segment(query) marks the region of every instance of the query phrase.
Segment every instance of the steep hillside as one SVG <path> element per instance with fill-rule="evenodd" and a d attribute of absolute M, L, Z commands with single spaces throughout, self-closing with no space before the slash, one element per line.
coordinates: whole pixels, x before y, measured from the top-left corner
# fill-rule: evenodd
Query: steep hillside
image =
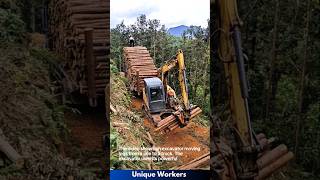
<path fill-rule="evenodd" d="M 71 138 L 70 131 L 65 122 L 64 112 L 70 108 L 61 104 L 58 99 L 55 91 L 57 87 L 57 82 L 62 75 L 59 66 L 60 58 L 47 50 L 42 48 L 36 48 L 35 46 L 43 47 L 45 41 L 38 39 L 45 36 L 35 33 L 27 33 L 26 29 L 27 23 L 23 20 L 20 7 L 22 4 L 11 1 L 1 1 L 0 6 L 0 105 L 0 179 L 21 179 L 25 180 L 42 179 L 99 179 L 96 174 L 82 167 L 81 163 L 85 156 L 79 147 L 77 147 Z"/>
<path fill-rule="evenodd" d="M 110 136 L 111 152 L 111 168 L 114 169 L 139 169 L 137 168 L 146 169 L 148 163 L 144 162 L 135 163 L 127 161 L 118 161 L 118 154 L 120 147 L 129 146 L 135 146 L 140 147 L 145 145 L 143 144 L 148 144 L 146 140 L 142 138 L 142 134 L 144 130 L 143 125 L 143 119 L 140 117 L 142 116 L 139 112 L 135 112 L 130 109 L 131 103 L 131 96 L 127 90 L 125 82 L 127 80 L 122 76 L 113 72 L 110 79 L 111 89 L 110 94 L 111 120 L 110 124 L 111 128 Z"/>
<path fill-rule="evenodd" d="M 17 166 L 10 161 L 7 157 L 2 154 L 0 160 L 0 179 L 20 179 L 33 179 L 41 177 L 62 178 L 67 178 L 68 176 L 79 177 L 80 173 L 76 159 L 70 159 L 62 155 L 60 151 L 64 141 L 67 141 L 68 135 L 68 131 L 64 125 L 63 116 L 64 107 L 58 104 L 55 98 L 51 93 L 51 87 L 53 87 L 50 80 L 50 65 L 49 61 L 54 60 L 54 56 L 45 50 L 35 49 L 29 50 L 22 46 L 16 45 L 12 45 L 7 47 L 1 47 L 0 50 L 1 55 L 0 60 L 0 98 L 1 102 L 0 111 L 0 136 L 6 141 L 21 155 L 25 163 L 21 166 Z"/>
<path fill-rule="evenodd" d="M 208 125 L 201 125 L 201 122 L 204 122 L 203 117 L 196 118 L 187 126 L 183 128 L 178 128 L 166 134 L 159 133 L 154 131 L 155 128 L 145 116 L 142 109 L 142 102 L 141 97 L 132 96 L 127 90 L 126 84 L 127 80 L 124 76 L 118 73 L 112 73 L 111 76 L 111 122 L 111 168 L 118 169 L 168 169 L 180 166 L 208 152 L 209 152 L 209 129 Z M 196 147 L 201 149 L 201 151 L 195 152 L 185 152 L 183 156 L 175 161 L 118 161 L 119 153 L 123 147 L 153 147 L 151 146 L 162 147 Z"/>

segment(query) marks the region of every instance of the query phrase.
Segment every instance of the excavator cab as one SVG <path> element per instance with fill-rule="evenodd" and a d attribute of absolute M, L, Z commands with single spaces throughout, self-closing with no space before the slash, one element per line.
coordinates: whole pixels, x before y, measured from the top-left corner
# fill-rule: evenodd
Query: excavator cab
<path fill-rule="evenodd" d="M 166 108 L 165 94 L 163 84 L 161 80 L 159 78 L 155 77 L 156 78 L 145 78 L 144 81 L 145 86 L 143 94 L 143 98 L 148 108 L 151 113 L 156 113 L 164 111 Z"/>

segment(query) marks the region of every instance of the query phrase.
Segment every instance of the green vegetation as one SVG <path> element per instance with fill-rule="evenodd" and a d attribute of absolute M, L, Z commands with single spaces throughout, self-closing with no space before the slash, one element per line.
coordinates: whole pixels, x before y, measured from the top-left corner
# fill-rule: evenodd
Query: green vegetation
<path fill-rule="evenodd" d="M 79 170 L 79 159 L 70 159 L 64 156 L 64 146 L 70 146 L 70 136 L 64 120 L 64 112 L 66 107 L 60 104 L 54 94 L 55 85 L 52 83 L 61 75 L 58 68 L 59 58 L 48 50 L 30 47 L 29 42 L 29 35 L 27 31 L 29 24 L 24 20 L 28 17 L 22 15 L 28 3 L 40 3 L 40 1 L 29 1 L 25 4 L 19 1 L 10 1 L 0 1 L 0 101 L 2 102 L 0 108 L 0 136 L 5 138 L 16 151 L 24 157 L 24 166 L 19 169 L 4 155 L 1 152 L 0 161 L 0 179 L 37 179 L 45 177 L 49 179 L 67 179 L 68 176 L 72 176 L 77 179 L 96 177 L 90 173 L 83 174 L 84 170 Z"/>
<path fill-rule="evenodd" d="M 25 36 L 25 31 L 24 29 L 25 25 L 18 15 L 7 10 L 1 9 L 0 10 L 0 43 L 13 42 L 21 42 L 24 40 Z"/>
<path fill-rule="evenodd" d="M 110 146 L 111 146 L 110 153 L 110 165 L 111 169 L 148 169 L 146 162 L 142 161 L 134 161 L 136 162 L 128 161 L 123 161 L 119 160 L 119 153 L 121 147 L 144 147 L 148 146 L 148 142 L 143 138 L 145 131 L 143 123 L 143 114 L 140 113 L 142 112 L 132 111 L 130 107 L 131 105 L 131 94 L 127 91 L 126 82 L 126 78 L 121 76 L 117 73 L 111 73 L 111 90 L 110 103 L 117 111 L 116 113 L 112 113 L 111 118 Z"/>
<path fill-rule="evenodd" d="M 241 30 L 242 34 L 243 49 L 248 58 L 246 63 L 247 75 L 249 83 L 250 91 L 249 103 L 253 124 L 257 133 L 262 132 L 266 133 L 268 137 L 277 137 L 279 142 L 288 145 L 289 149 L 295 153 L 295 164 L 291 163 L 295 170 L 291 170 L 288 174 L 288 179 L 320 179 L 320 144 L 319 140 L 320 112 L 319 104 L 320 88 L 320 52 L 319 54 L 320 44 L 319 24 L 320 16 L 320 6 L 319 1 L 315 0 L 299 1 L 292 0 L 282 1 L 278 0 L 264 1 L 255 1 L 243 0 L 238 3 L 240 16 L 243 23 Z M 216 77 L 215 84 L 216 88 L 224 86 Z M 219 71 L 215 76 L 219 77 Z"/>
<path fill-rule="evenodd" d="M 189 97 L 192 103 L 200 106 L 203 111 L 201 117 L 197 117 L 191 120 L 197 124 L 201 124 L 206 127 L 209 127 L 209 118 L 206 116 L 210 113 L 209 98 L 209 43 L 205 40 L 208 33 L 208 28 L 204 28 L 193 26 L 184 33 L 182 37 L 174 37 L 168 34 L 164 25 L 161 25 L 159 20 L 153 19 L 147 19 L 145 15 L 142 15 L 137 18 L 137 23 L 126 26 L 123 22 L 111 30 L 111 63 L 110 67 L 111 71 L 111 104 L 120 113 L 112 113 L 111 118 L 111 168 L 130 169 L 150 169 L 150 162 L 145 162 L 139 161 L 133 163 L 129 161 L 118 161 L 119 147 L 146 147 L 150 146 L 145 134 L 148 128 L 144 123 L 144 114 L 139 111 L 132 110 L 131 106 L 132 94 L 127 90 L 128 84 L 127 79 L 121 75 L 124 70 L 123 53 L 123 47 L 129 47 L 129 37 L 134 36 L 136 46 L 143 46 L 147 48 L 157 67 L 161 67 L 165 62 L 175 56 L 179 48 L 183 50 L 186 63 L 189 93 Z M 171 87 L 175 89 L 178 96 L 180 93 L 179 83 L 177 77 L 177 71 L 173 71 L 169 75 L 169 83 Z M 152 162 L 153 168 L 157 168 L 164 169 L 172 166 L 165 162 Z M 156 137 L 154 141 L 164 141 Z"/>
<path fill-rule="evenodd" d="M 209 42 L 206 40 L 209 29 L 196 26 L 192 26 L 186 31 L 184 33 L 182 37 L 174 37 L 168 34 L 165 25 L 161 25 L 159 20 L 153 19 L 147 19 L 146 15 L 142 15 L 137 18 L 136 24 L 126 26 L 123 22 L 111 30 L 111 56 L 112 62 L 111 70 L 115 71 L 114 65 L 119 71 L 123 71 L 122 48 L 129 45 L 129 36 L 135 37 L 136 45 L 146 47 L 150 52 L 151 57 L 153 57 L 155 63 L 158 68 L 162 66 L 165 62 L 170 59 L 176 54 L 178 49 L 182 49 L 184 53 L 186 63 L 189 93 L 191 102 L 201 107 L 205 115 L 208 115 L 210 111 L 209 88 L 208 84 L 209 82 Z M 169 82 L 170 86 L 177 90 L 179 89 L 179 84 L 176 75 L 172 74 L 169 78 Z"/>
<path fill-rule="evenodd" d="M 0 81 L 1 85 L 0 98 L 3 103 L 0 108 L 0 122 L 3 135 L 8 139 L 13 147 L 25 157 L 25 167 L 19 170 L 11 166 L 5 166 L 5 168 L 0 168 L 1 177 L 6 178 L 13 178 L 26 177 L 35 178 L 40 176 L 39 172 L 43 171 L 42 174 L 51 174 L 51 177 L 68 175 L 73 174 L 77 177 L 76 170 L 76 165 L 75 161 L 61 158 L 59 154 L 59 149 L 67 139 L 69 133 L 64 122 L 64 113 L 65 107 L 59 104 L 51 92 L 51 88 L 50 69 L 47 62 L 51 56 L 46 56 L 50 54 L 47 50 L 33 49 L 28 49 L 23 46 L 16 44 L 0 48 L 0 73 Z M 56 170 L 64 167 L 70 167 L 70 169 L 61 171 L 60 174 Z M 40 166 L 44 162 L 46 166 Z M 48 58 L 39 58 L 44 56 Z"/>
<path fill-rule="evenodd" d="M 111 113 L 111 118 L 110 145 L 110 165 L 111 169 L 150 169 L 151 165 L 155 169 L 167 169 L 173 167 L 168 162 L 162 161 L 153 162 L 147 161 L 125 161 L 119 160 L 119 154 L 122 150 L 121 149 L 125 147 L 133 147 L 137 148 L 142 147 L 151 147 L 150 141 L 146 135 L 146 131 L 152 133 L 150 126 L 146 125 L 146 116 L 141 110 L 133 108 L 133 104 L 137 104 L 141 103 L 139 98 L 135 99 L 127 89 L 128 84 L 127 79 L 118 73 L 111 73 L 111 86 L 110 105 L 117 111 Z M 203 117 L 196 117 L 191 121 L 196 122 L 198 128 L 198 124 L 202 124 L 202 127 L 209 127 L 208 119 Z M 164 134 L 156 133 L 160 136 L 153 136 L 153 140 L 158 145 L 162 143 Z M 196 135 L 193 131 L 193 129 L 190 129 L 192 135 Z M 206 144 L 210 143 L 205 138 Z M 149 124 L 152 126 L 154 124 Z"/>

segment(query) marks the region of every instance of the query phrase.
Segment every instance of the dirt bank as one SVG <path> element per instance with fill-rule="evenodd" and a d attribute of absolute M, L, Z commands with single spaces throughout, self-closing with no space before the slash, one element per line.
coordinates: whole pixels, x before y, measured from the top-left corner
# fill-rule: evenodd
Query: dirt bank
<path fill-rule="evenodd" d="M 183 128 L 177 128 L 170 132 L 165 134 L 157 133 L 153 131 L 155 129 L 153 125 L 148 118 L 144 118 L 144 126 L 150 133 L 158 147 L 196 147 L 200 148 L 200 151 L 184 151 L 182 156 L 178 160 L 177 162 L 173 162 L 167 163 L 167 167 L 179 166 L 188 162 L 200 156 L 209 152 L 209 145 L 210 139 L 209 128 L 194 122 L 190 122 L 190 124 Z M 135 111 L 142 111 L 142 99 L 133 97 L 131 100 L 131 109 Z"/>

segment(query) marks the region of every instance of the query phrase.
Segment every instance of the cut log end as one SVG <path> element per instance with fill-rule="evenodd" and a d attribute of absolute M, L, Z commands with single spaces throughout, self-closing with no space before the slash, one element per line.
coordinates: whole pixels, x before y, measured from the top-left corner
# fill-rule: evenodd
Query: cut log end
<path fill-rule="evenodd" d="M 13 162 L 18 169 L 21 169 L 24 165 L 24 160 L 22 156 L 10 145 L 8 141 L 5 140 L 5 138 L 0 136 L 0 151 L 4 153 L 8 158 L 9 160 Z"/>

